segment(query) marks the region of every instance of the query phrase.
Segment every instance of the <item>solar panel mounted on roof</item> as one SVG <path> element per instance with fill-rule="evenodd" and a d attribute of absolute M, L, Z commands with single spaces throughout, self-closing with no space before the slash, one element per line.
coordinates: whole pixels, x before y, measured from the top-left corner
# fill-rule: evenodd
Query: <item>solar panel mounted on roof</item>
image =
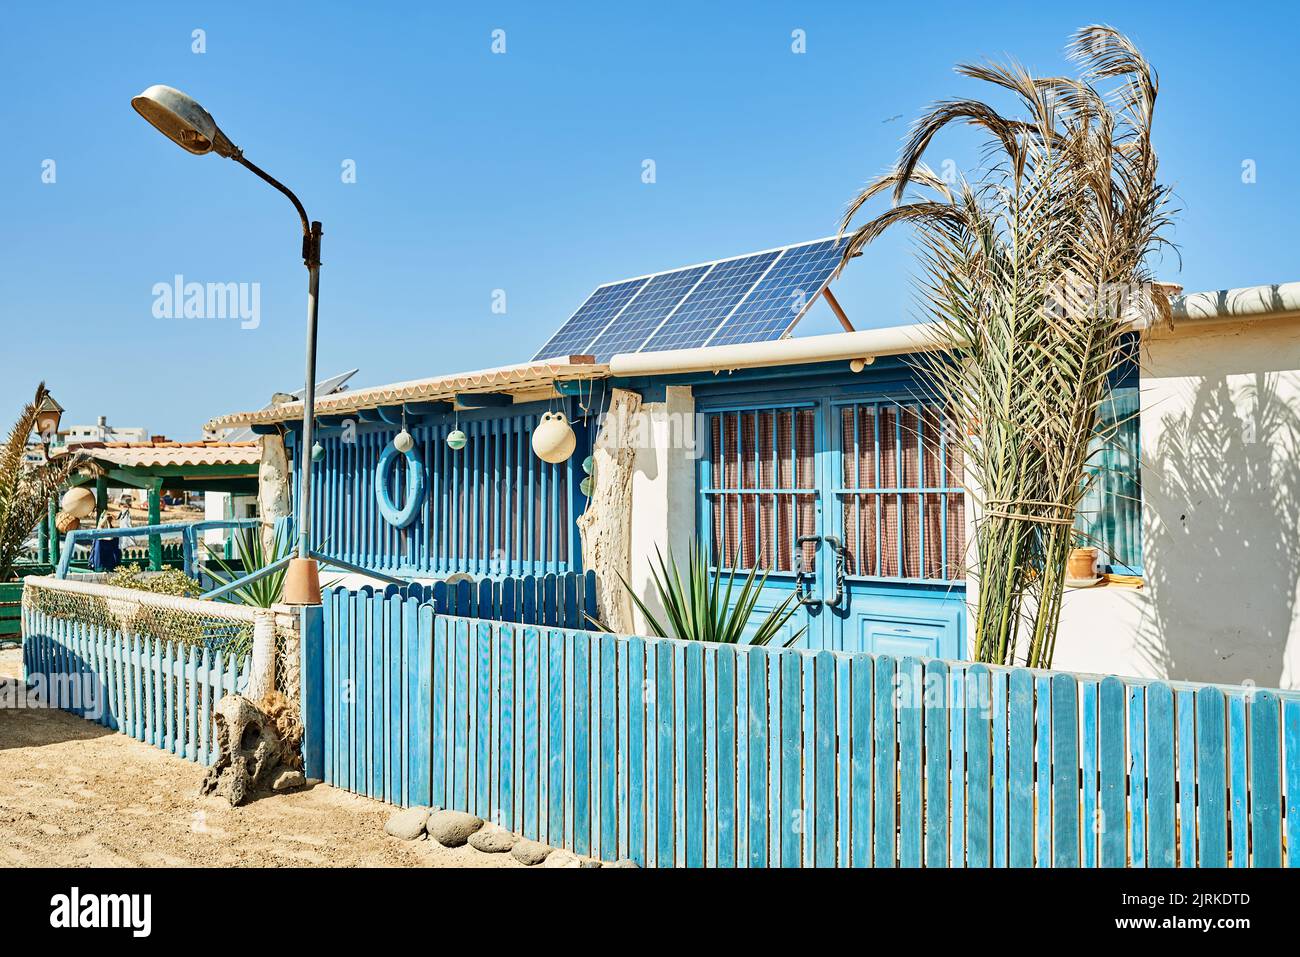
<path fill-rule="evenodd" d="M 844 241 L 825 239 L 677 269 L 600 286 L 533 358 L 537 360 L 590 353 L 603 363 L 616 354 L 778 339 L 790 330 L 825 285 L 838 262 Z"/>
<path fill-rule="evenodd" d="M 601 333 L 589 347 L 589 351 L 601 363 L 617 353 L 637 351 L 656 328 L 674 311 L 700 279 L 712 267 L 703 265 L 653 276 L 645 285 L 637 296 Z"/>
<path fill-rule="evenodd" d="M 648 280 L 642 278 L 603 285 L 595 290 L 573 315 L 534 356 L 534 361 L 544 359 L 587 354 L 587 348 L 613 317 L 620 312 Z"/>
<path fill-rule="evenodd" d="M 845 240 L 828 239 L 787 249 L 705 344 L 711 346 L 735 343 L 767 341 L 781 338 L 792 328 L 826 284 L 839 261 Z"/>
<path fill-rule="evenodd" d="M 651 334 L 641 351 L 654 351 L 702 346 L 779 255 L 780 249 L 717 263 L 665 322 Z"/>

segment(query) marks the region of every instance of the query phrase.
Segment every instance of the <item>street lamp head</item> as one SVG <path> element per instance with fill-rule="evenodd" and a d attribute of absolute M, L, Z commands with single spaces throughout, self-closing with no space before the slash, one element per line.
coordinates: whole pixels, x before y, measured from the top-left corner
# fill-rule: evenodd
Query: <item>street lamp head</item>
<path fill-rule="evenodd" d="M 193 99 L 180 91 L 164 85 L 153 85 L 131 100 L 133 108 L 163 134 L 189 152 L 198 155 L 214 151 L 219 155 L 229 158 L 240 156 L 240 150 L 222 133 L 209 113 Z"/>

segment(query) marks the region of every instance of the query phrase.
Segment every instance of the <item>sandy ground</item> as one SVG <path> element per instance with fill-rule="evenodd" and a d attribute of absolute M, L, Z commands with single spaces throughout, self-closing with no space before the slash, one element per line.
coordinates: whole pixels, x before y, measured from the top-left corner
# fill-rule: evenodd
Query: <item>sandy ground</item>
<path fill-rule="evenodd" d="M 0 866 L 280 866 L 523 867 L 507 854 L 485 855 L 471 848 L 446 849 L 431 840 L 404 842 L 384 835 L 383 827 L 392 807 L 320 784 L 294 793 L 262 797 L 236 810 L 220 799 L 196 797 L 204 768 L 58 710 L 0 708 Z M 0 682 L 22 675 L 19 649 L 0 649 Z"/>

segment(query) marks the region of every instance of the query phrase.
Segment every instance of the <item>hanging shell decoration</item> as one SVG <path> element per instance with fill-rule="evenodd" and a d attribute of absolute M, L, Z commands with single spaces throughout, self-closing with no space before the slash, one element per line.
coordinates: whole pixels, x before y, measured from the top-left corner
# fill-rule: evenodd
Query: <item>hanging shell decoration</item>
<path fill-rule="evenodd" d="M 455 429 L 446 437 L 446 443 L 452 450 L 460 450 L 464 448 L 467 442 L 466 434 L 461 429 Z"/>
<path fill-rule="evenodd" d="M 314 462 L 318 462 L 322 460 L 324 456 L 324 448 L 319 442 L 315 442 L 311 449 L 311 460 Z"/>
<path fill-rule="evenodd" d="M 83 487 L 76 487 L 71 489 L 63 495 L 60 504 L 62 512 L 69 514 L 73 518 L 87 518 L 93 515 L 96 509 L 96 502 L 95 495 L 90 489 Z"/>
<path fill-rule="evenodd" d="M 409 432 L 404 428 L 393 438 L 393 445 L 397 451 L 404 454 L 412 449 L 414 445 L 414 440 Z"/>
<path fill-rule="evenodd" d="M 533 432 L 531 443 L 534 453 L 545 462 L 555 464 L 565 461 L 572 455 L 576 447 L 576 436 L 563 413 L 559 412 L 545 412 Z"/>

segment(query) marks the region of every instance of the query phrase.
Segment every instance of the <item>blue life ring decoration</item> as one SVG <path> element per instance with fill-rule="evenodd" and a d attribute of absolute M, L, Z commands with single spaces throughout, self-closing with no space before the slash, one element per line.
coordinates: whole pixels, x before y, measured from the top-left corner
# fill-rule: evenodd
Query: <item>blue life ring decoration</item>
<path fill-rule="evenodd" d="M 426 489 L 424 468 L 414 448 L 401 454 L 390 442 L 385 447 L 378 460 L 375 476 L 375 491 L 380 513 L 384 520 L 396 528 L 405 528 L 414 520 L 424 500 Z M 406 462 L 405 501 L 403 506 L 399 509 L 389 495 L 389 476 L 398 455 L 404 455 Z"/>

